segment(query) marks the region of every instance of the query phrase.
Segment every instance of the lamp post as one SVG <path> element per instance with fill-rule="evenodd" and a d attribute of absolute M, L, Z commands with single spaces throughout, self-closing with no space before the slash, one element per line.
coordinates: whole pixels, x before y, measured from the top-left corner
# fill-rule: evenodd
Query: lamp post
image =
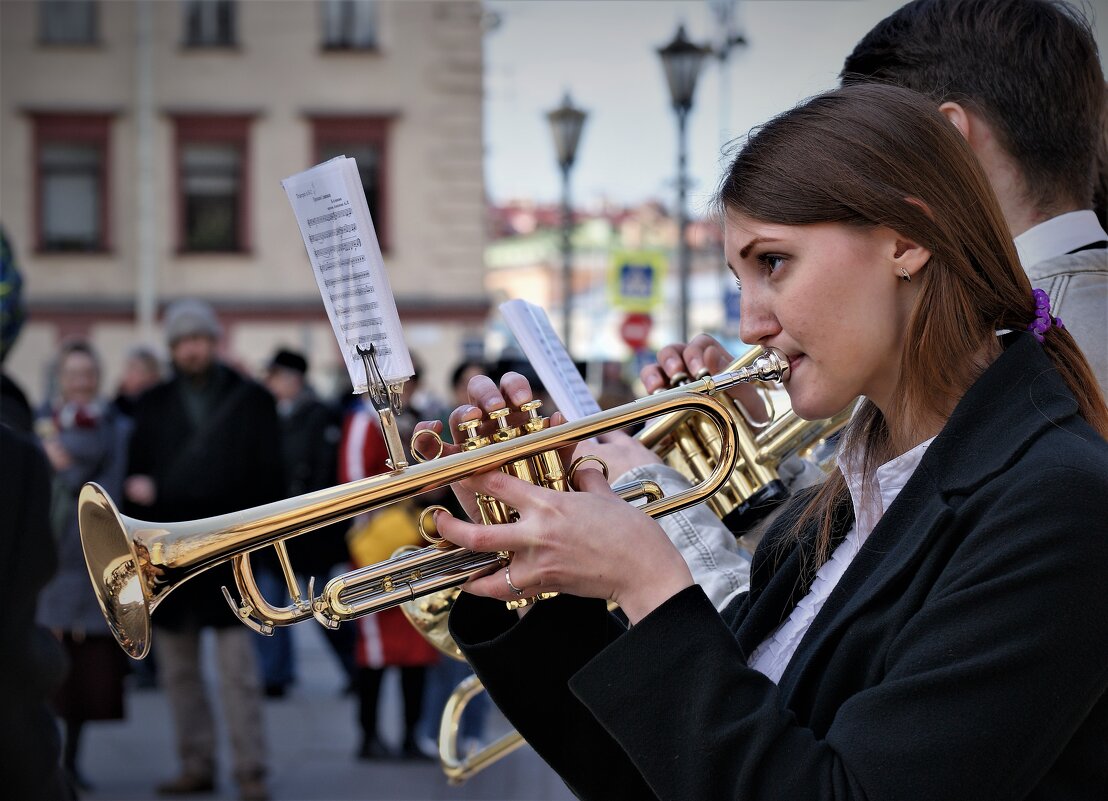
<path fill-rule="evenodd" d="M 682 342 L 688 342 L 688 289 L 690 266 L 690 253 L 686 238 L 686 232 L 689 220 L 686 206 L 687 184 L 687 116 L 692 107 L 695 87 L 703 61 L 710 49 L 693 43 L 687 39 L 684 25 L 680 25 L 672 41 L 657 51 L 661 58 L 678 123 L 678 270 L 680 297 L 680 337 Z"/>
<path fill-rule="evenodd" d="M 584 110 L 574 107 L 568 91 L 560 106 L 546 114 L 552 132 L 558 163 L 562 173 L 562 217 L 561 224 L 563 269 L 562 273 L 564 314 L 563 325 L 563 339 L 567 350 L 571 350 L 572 284 L 572 215 L 570 199 L 570 172 L 574 162 L 581 133 L 587 114 Z"/>

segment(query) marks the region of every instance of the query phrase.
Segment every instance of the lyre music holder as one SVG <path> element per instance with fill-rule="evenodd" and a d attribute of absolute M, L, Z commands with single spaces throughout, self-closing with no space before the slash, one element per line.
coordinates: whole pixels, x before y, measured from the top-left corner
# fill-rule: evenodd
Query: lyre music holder
<path fill-rule="evenodd" d="M 377 348 L 371 342 L 367 348 L 358 343 L 355 350 L 361 358 L 365 367 L 368 394 L 372 404 L 379 416 L 385 445 L 389 456 L 386 462 L 391 471 L 403 470 L 409 466 L 397 423 L 397 418 L 402 410 L 402 401 L 401 394 L 404 381 L 389 383 L 385 381 L 376 359 Z"/>

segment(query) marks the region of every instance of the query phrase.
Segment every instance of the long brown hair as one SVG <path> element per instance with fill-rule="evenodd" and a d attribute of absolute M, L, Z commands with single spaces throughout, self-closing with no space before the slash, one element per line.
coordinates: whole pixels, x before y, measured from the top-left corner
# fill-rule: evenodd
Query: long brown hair
<path fill-rule="evenodd" d="M 862 227 L 884 226 L 931 250 L 930 263 L 913 279 L 921 283 L 906 333 L 899 378 L 890 412 L 898 430 L 892 432 L 874 403 L 863 400 L 844 433 L 843 448 L 863 450 L 867 473 L 905 447 L 905 433 L 927 419 L 944 419 L 984 368 L 978 355 L 994 349 L 997 329 L 1024 330 L 1035 315 L 1032 287 L 1019 262 L 1001 209 L 970 148 L 958 132 L 926 98 L 907 89 L 863 83 L 814 97 L 755 130 L 731 164 L 716 199 L 722 213 L 735 212 L 763 222 L 798 225 L 833 222 Z M 1068 331 L 1052 328 L 1045 334 L 1044 349 L 1077 399 L 1081 415 L 1104 436 L 1108 437 L 1108 409 L 1088 363 Z M 829 552 L 833 511 L 849 496 L 841 473 L 835 471 L 799 515 L 793 529 L 798 533 L 814 520 L 820 521 L 816 563 L 824 562 Z"/>

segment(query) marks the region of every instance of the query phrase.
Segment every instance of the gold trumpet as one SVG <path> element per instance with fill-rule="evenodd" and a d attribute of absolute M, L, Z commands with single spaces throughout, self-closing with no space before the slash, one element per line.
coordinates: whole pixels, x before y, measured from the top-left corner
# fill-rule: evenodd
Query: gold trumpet
<path fill-rule="evenodd" d="M 708 419 L 718 438 L 719 462 L 698 484 L 678 494 L 649 501 L 640 509 L 655 518 L 704 501 L 724 485 L 739 459 L 735 420 L 726 403 L 715 396 L 742 382 L 779 380 L 788 370 L 787 358 L 771 348 L 757 357 L 749 366 L 711 376 L 554 428 L 542 417 L 532 431 L 411 467 L 397 459 L 391 472 L 230 514 L 193 521 L 170 523 L 147 522 L 123 516 L 102 488 L 90 482 L 80 490 L 78 515 L 86 564 L 102 611 L 115 638 L 130 656 L 141 659 L 150 651 L 151 613 L 173 589 L 199 573 L 231 559 L 242 598 L 237 607 L 240 618 L 260 630 L 313 617 L 328 627 L 462 584 L 470 578 L 506 565 L 507 554 L 470 552 L 442 542 L 330 579 L 317 597 L 312 580 L 305 600 L 295 585 L 281 542 L 346 518 L 443 487 L 476 473 L 528 463 L 539 483 L 549 487 L 564 479 L 557 459 L 546 458 L 568 445 L 667 414 L 698 415 Z M 248 561 L 250 552 L 276 543 L 294 604 L 275 608 L 259 592 Z"/>

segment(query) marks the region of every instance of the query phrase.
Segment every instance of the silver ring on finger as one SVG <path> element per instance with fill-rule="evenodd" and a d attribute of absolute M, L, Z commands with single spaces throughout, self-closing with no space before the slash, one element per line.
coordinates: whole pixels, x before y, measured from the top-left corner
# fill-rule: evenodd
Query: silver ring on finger
<path fill-rule="evenodd" d="M 524 595 L 524 591 L 513 584 L 510 575 L 510 566 L 505 566 L 505 579 L 510 591 L 518 597 L 522 597 Z"/>

